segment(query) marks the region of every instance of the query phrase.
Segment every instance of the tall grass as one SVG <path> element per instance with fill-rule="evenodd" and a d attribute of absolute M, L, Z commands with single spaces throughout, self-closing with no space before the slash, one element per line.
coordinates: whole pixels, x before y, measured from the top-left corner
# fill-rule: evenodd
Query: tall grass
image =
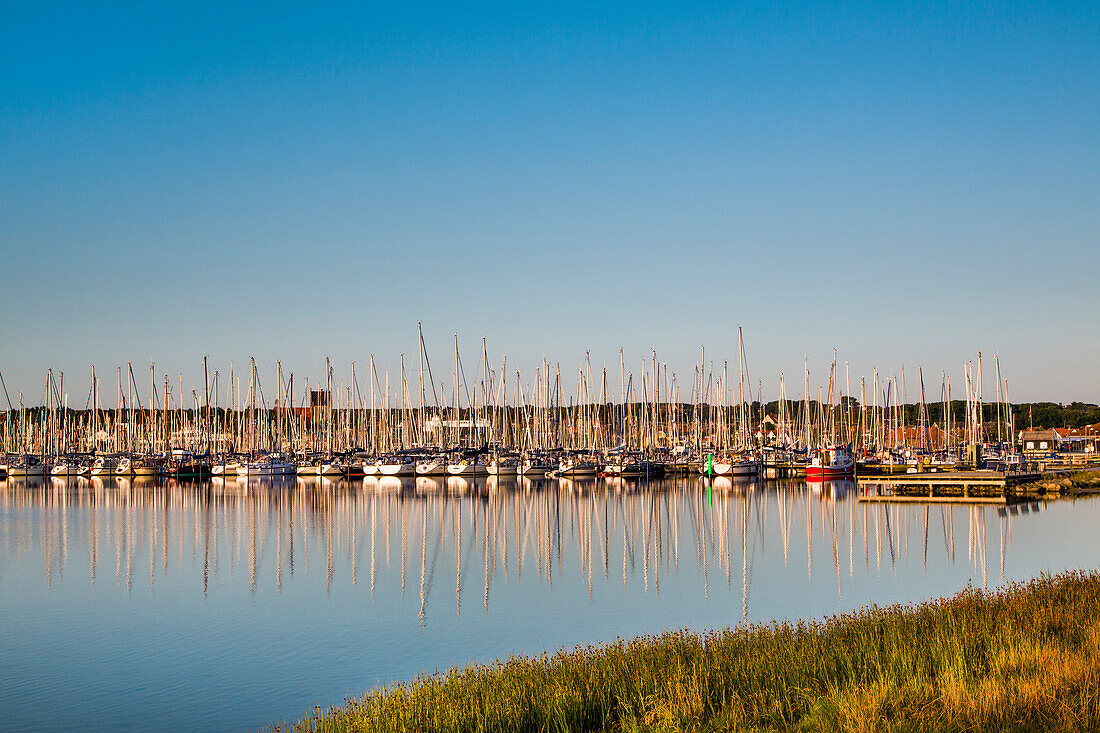
<path fill-rule="evenodd" d="M 970 588 L 954 597 L 910 606 L 875 607 L 817 622 L 749 627 L 702 634 L 679 632 L 457 670 L 379 689 L 336 709 L 318 710 L 289 729 L 296 731 L 522 731 L 837 730 L 855 731 L 1100 730 L 1100 574 L 1093 572 L 1047 576 L 991 594 Z"/>

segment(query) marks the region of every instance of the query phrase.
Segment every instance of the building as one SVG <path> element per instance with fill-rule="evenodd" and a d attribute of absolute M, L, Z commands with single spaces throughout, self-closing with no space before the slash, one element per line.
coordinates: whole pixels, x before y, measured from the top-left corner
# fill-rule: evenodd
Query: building
<path fill-rule="evenodd" d="M 1100 423 L 1079 428 L 1055 428 L 1059 436 L 1059 451 L 1069 453 L 1096 453 L 1100 445 Z"/>
<path fill-rule="evenodd" d="M 1055 429 L 1034 429 L 1020 431 L 1020 444 L 1024 453 L 1050 453 L 1058 451 L 1061 441 L 1061 437 Z"/>

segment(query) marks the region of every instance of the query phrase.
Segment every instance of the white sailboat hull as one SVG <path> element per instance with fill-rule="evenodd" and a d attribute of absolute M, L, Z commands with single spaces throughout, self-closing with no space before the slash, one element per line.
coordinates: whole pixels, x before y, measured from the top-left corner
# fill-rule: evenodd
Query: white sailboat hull
<path fill-rule="evenodd" d="M 15 477 L 41 477 L 47 474 L 45 465 L 37 465 L 35 466 L 8 466 L 6 470 L 8 476 Z"/>
<path fill-rule="evenodd" d="M 580 464 L 575 464 L 571 465 L 563 464 L 559 467 L 559 472 L 562 476 L 577 477 L 596 476 L 599 472 L 599 467 L 597 464 L 585 463 Z"/>
<path fill-rule="evenodd" d="M 297 475 L 302 476 L 338 476 L 343 474 L 342 470 L 338 465 L 329 463 L 320 465 L 303 465 L 296 468 Z"/>
<path fill-rule="evenodd" d="M 62 464 L 54 467 L 50 472 L 52 476 L 63 477 L 76 477 L 88 475 L 88 467 L 69 464 Z"/>
<path fill-rule="evenodd" d="M 398 464 L 384 464 L 378 465 L 378 473 L 383 476 L 411 476 L 415 474 L 415 465 L 410 463 L 400 463 Z"/>
<path fill-rule="evenodd" d="M 415 472 L 419 476 L 440 476 L 447 475 L 447 465 L 439 461 L 421 461 L 416 464 Z"/>
<path fill-rule="evenodd" d="M 486 466 L 478 464 L 458 463 L 460 464 L 447 464 L 447 473 L 453 476 L 472 477 L 482 475 L 487 475 L 487 470 Z"/>
<path fill-rule="evenodd" d="M 291 464 L 286 464 L 274 463 L 272 464 L 244 464 L 237 467 L 237 475 L 250 477 L 259 476 L 295 475 L 295 467 Z"/>

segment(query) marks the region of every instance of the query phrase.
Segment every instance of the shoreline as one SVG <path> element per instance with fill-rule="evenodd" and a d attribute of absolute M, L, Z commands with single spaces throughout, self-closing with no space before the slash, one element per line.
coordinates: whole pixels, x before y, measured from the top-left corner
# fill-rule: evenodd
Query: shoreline
<path fill-rule="evenodd" d="M 948 730 L 973 729 L 1031 729 L 1064 730 L 1100 727 L 1100 572 L 1093 570 L 1043 576 L 988 592 L 969 588 L 954 596 L 910 605 L 874 606 L 817 621 L 758 625 L 703 632 L 680 631 L 467 667 L 380 688 L 336 708 L 317 709 L 297 722 L 272 728 L 279 731 L 663 730 L 789 729 L 836 730 L 893 729 Z"/>
<path fill-rule="evenodd" d="M 1100 493 L 1100 469 L 1096 468 L 1078 470 L 1070 474 L 1046 476 L 1037 481 L 1022 486 L 1017 489 L 1023 493 L 1033 493 L 1056 494 L 1067 497 L 1095 495 Z"/>

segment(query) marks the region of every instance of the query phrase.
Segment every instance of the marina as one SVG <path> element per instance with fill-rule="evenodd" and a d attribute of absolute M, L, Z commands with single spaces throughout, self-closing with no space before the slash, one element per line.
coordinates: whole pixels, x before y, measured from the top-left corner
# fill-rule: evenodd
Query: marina
<path fill-rule="evenodd" d="M 485 339 L 469 372 L 454 336 L 449 377 L 436 376 L 420 328 L 415 368 L 401 355 L 393 372 L 369 357 L 365 374 L 353 362 L 342 376 L 327 358 L 322 379 L 299 377 L 276 361 L 265 375 L 255 360 L 218 369 L 203 356 L 198 378 L 162 374 L 153 363 L 141 388 L 132 364 L 114 368 L 113 398 L 92 367 L 86 403 L 74 409 L 64 373 L 48 368 L 39 406 L 0 383 L 9 410 L 0 413 L 0 589 L 0 718 L 23 730 L 79 723 L 86 730 L 141 728 L 151 718 L 172 729 L 240 730 L 295 720 L 316 705 L 335 705 L 364 691 L 461 666 L 681 629 L 710 629 L 820 618 L 876 604 L 909 603 L 1100 563 L 1100 500 L 1085 497 L 1100 488 L 1096 425 L 1063 432 L 1017 429 L 1025 408 L 1012 403 L 996 357 L 994 398 L 986 401 L 981 352 L 963 367 L 963 400 L 952 399 L 951 379 L 942 371 L 938 399 L 928 401 L 922 368 L 917 369 L 917 403 L 907 402 L 905 372 L 852 379 L 833 352 L 823 385 L 813 386 L 805 363 L 798 395 L 789 397 L 782 372 L 772 400 L 751 383 L 740 329 L 734 369 L 701 350 L 685 384 L 653 351 L 632 371 L 621 350 L 615 377 L 585 354 L 568 387 L 561 365 L 544 358 L 528 376 L 489 355 Z M 19 702 L 32 693 L 43 705 L 29 710 Z"/>
<path fill-rule="evenodd" d="M 422 331 L 418 324 L 415 368 L 400 354 L 396 374 L 378 367 L 372 354 L 362 381 L 354 361 L 342 377 L 327 358 L 322 379 L 297 378 L 277 361 L 266 378 L 253 357 L 242 374 L 231 361 L 224 372 L 201 358 L 201 379 L 187 382 L 182 372 L 172 379 L 150 363 L 147 384 L 140 386 L 132 364 L 115 368 L 113 398 L 92 366 L 84 406 L 72 408 L 64 371 L 47 370 L 40 406 L 28 406 L 22 390 L 13 399 L 0 375 L 7 411 L 0 413 L 0 475 L 81 478 L 93 476 L 200 478 L 236 476 L 461 476 L 659 477 L 693 475 L 824 480 L 883 477 L 882 485 L 975 488 L 996 484 L 1006 490 L 1048 474 L 1100 465 L 1100 431 L 1094 426 L 1065 440 L 1065 452 L 1056 451 L 1060 433 L 1039 443 L 1015 424 L 1022 407 L 1012 405 L 998 356 L 994 358 L 994 399 L 987 399 L 981 354 L 963 366 L 965 400 L 952 399 L 951 379 L 942 371 L 937 400 L 927 400 L 923 368 L 918 368 L 918 403 L 906 403 L 906 373 L 860 377 L 854 394 L 847 364 L 842 373 L 834 350 L 825 383 L 812 388 L 806 363 L 799 396 L 788 398 L 786 379 L 780 372 L 774 399 L 768 399 L 759 380 L 753 397 L 742 330 L 738 328 L 736 369 L 708 357 L 704 347 L 686 383 L 653 352 L 633 371 L 620 348 L 616 390 L 607 366 L 595 367 L 587 351 L 569 386 L 560 365 L 544 358 L 531 375 L 510 369 L 506 355 L 492 360 L 483 338 L 474 367 L 468 374 L 455 334 L 450 378 L 435 376 Z"/>

